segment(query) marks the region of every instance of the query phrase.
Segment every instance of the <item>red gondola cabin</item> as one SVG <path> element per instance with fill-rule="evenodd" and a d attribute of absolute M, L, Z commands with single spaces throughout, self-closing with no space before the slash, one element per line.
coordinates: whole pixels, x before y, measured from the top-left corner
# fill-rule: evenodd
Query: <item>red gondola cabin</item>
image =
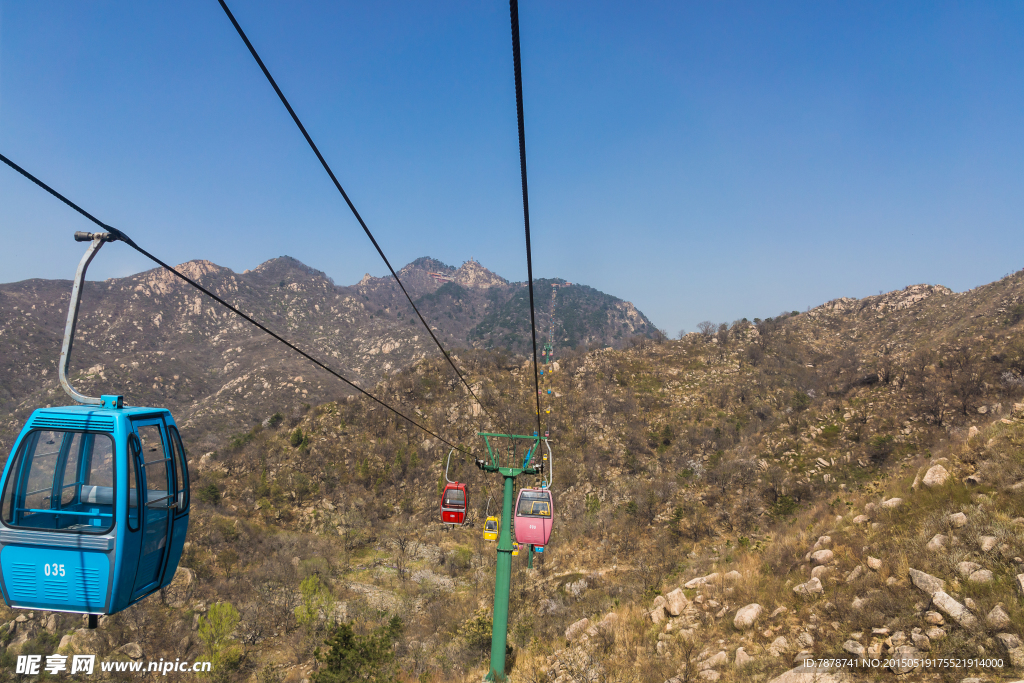
<path fill-rule="evenodd" d="M 444 489 L 440 506 L 441 520 L 444 524 L 461 525 L 465 523 L 467 510 L 469 505 L 468 492 L 465 484 L 459 483 L 447 483 Z"/>

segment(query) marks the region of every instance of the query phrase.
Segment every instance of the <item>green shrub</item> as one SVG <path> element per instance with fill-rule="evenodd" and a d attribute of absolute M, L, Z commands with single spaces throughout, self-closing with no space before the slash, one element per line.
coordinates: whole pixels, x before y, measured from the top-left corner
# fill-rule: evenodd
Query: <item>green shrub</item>
<path fill-rule="evenodd" d="M 219 602 L 212 605 L 205 616 L 200 616 L 198 624 L 198 637 L 203 642 L 206 653 L 206 659 L 211 662 L 213 672 L 220 672 L 237 667 L 241 654 L 236 645 L 232 646 L 229 639 L 231 634 L 236 628 L 240 620 L 240 615 L 230 602 Z"/>
<path fill-rule="evenodd" d="M 234 435 L 230 442 L 230 448 L 233 450 L 240 450 L 253 441 L 255 437 L 255 432 L 247 432 Z"/>
<path fill-rule="evenodd" d="M 290 445 L 293 447 L 298 447 L 302 444 L 304 440 L 304 436 L 301 428 L 297 427 L 292 433 L 290 437 Z"/>
<path fill-rule="evenodd" d="M 470 568 L 472 559 L 472 552 L 470 548 L 465 546 L 458 546 L 452 556 L 452 562 L 454 566 L 460 569 L 466 569 Z"/>
<path fill-rule="evenodd" d="M 894 451 L 896 446 L 894 437 L 890 435 L 882 435 L 878 434 L 871 438 L 868 445 L 868 453 L 870 457 L 875 463 L 880 464 L 884 463 Z"/>
<path fill-rule="evenodd" d="M 196 490 L 196 500 L 213 505 L 218 505 L 221 495 L 219 490 L 215 483 L 211 483 Z"/>
<path fill-rule="evenodd" d="M 315 633 L 321 621 L 321 614 L 326 616 L 329 611 L 332 597 L 330 591 L 321 581 L 318 575 L 314 573 L 309 575 L 300 583 L 301 602 L 294 610 L 297 623 L 311 636 Z"/>
<path fill-rule="evenodd" d="M 319 649 L 315 652 L 316 659 L 321 663 L 321 667 L 312 677 L 313 683 L 349 683 L 357 681 L 376 683 L 391 683 L 397 681 L 395 668 L 393 643 L 400 637 L 403 625 L 396 615 L 387 624 L 364 636 L 357 635 L 348 623 L 339 624 L 333 635 L 326 643 L 330 649 L 322 655 Z"/>
<path fill-rule="evenodd" d="M 1017 303 L 1008 310 L 1008 314 L 1007 321 L 1010 326 L 1014 325 L 1024 319 L 1024 303 Z"/>
<path fill-rule="evenodd" d="M 469 649 L 485 652 L 490 650 L 492 634 L 493 621 L 486 608 L 477 610 L 473 617 L 465 622 L 458 630 L 458 635 L 464 638 Z"/>
<path fill-rule="evenodd" d="M 284 420 L 284 416 L 279 412 L 277 412 L 269 418 L 268 422 L 268 426 L 272 428 L 278 427 Z"/>
<path fill-rule="evenodd" d="M 798 507 L 798 503 L 793 498 L 788 495 L 781 495 L 770 508 L 770 514 L 775 517 L 784 517 L 794 514 Z"/>

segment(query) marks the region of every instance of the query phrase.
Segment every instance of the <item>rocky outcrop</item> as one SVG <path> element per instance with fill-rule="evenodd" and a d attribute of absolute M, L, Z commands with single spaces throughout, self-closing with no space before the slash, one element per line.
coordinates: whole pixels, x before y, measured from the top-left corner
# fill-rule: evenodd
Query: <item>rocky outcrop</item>
<path fill-rule="evenodd" d="M 932 600 L 936 607 L 964 628 L 970 631 L 974 631 L 978 629 L 980 625 L 972 613 L 962 604 L 943 591 L 941 589 L 932 595 Z"/>
<path fill-rule="evenodd" d="M 935 465 L 930 467 L 923 478 L 921 483 L 925 486 L 931 488 L 940 486 L 946 483 L 949 477 L 949 472 L 941 465 Z"/>
<path fill-rule="evenodd" d="M 763 611 L 761 605 L 754 603 L 745 606 L 739 609 L 734 617 L 733 624 L 736 629 L 741 631 L 751 629 Z"/>
<path fill-rule="evenodd" d="M 823 591 L 821 580 L 815 577 L 804 583 L 794 586 L 793 591 L 799 595 L 808 596 L 820 595 Z"/>

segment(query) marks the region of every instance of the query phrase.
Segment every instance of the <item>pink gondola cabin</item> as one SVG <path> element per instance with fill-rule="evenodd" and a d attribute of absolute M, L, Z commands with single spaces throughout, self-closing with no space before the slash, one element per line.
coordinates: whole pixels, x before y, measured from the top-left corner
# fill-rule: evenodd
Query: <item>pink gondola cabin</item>
<path fill-rule="evenodd" d="M 553 517 L 553 498 L 550 490 L 544 489 L 523 488 L 519 493 L 517 501 L 514 524 L 515 540 L 521 544 L 547 545 L 551 533 Z"/>

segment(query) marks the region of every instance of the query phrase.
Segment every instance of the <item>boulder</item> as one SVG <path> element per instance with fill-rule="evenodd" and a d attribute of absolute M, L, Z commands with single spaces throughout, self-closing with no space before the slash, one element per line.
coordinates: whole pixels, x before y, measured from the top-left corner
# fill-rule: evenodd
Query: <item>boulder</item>
<path fill-rule="evenodd" d="M 962 627 L 968 630 L 973 631 L 978 630 L 980 625 L 974 615 L 962 604 L 941 590 L 936 592 L 932 596 L 932 600 L 936 607 L 954 620 Z"/>
<path fill-rule="evenodd" d="M 945 623 L 944 619 L 940 613 L 933 611 L 927 611 L 924 618 L 925 622 L 931 625 L 941 626 Z"/>
<path fill-rule="evenodd" d="M 195 577 L 194 572 L 190 569 L 179 566 L 175 572 L 173 580 L 166 588 L 162 590 L 162 596 L 165 604 L 174 608 L 182 608 L 186 606 L 191 598 Z"/>
<path fill-rule="evenodd" d="M 930 640 L 926 634 L 915 632 L 910 635 L 915 647 L 922 651 L 930 651 Z"/>
<path fill-rule="evenodd" d="M 932 642 L 940 640 L 945 637 L 946 634 L 945 631 L 937 626 L 933 626 L 927 629 L 926 629 L 925 633 Z"/>
<path fill-rule="evenodd" d="M 884 509 L 894 509 L 898 507 L 903 504 L 903 499 L 896 497 L 887 500 L 881 501 L 880 507 Z"/>
<path fill-rule="evenodd" d="M 894 648 L 892 653 L 890 669 L 897 675 L 901 675 L 909 673 L 918 669 L 921 665 L 917 665 L 915 660 L 919 660 L 921 653 L 916 647 L 909 645 L 901 645 Z"/>
<path fill-rule="evenodd" d="M 873 557 L 869 556 L 866 561 L 867 566 L 874 571 L 879 571 L 882 566 L 882 561 L 878 558 Z"/>
<path fill-rule="evenodd" d="M 767 683 L 851 683 L 856 680 L 853 676 L 845 671 L 832 668 L 820 668 L 799 666 L 772 679 Z"/>
<path fill-rule="evenodd" d="M 133 660 L 141 659 L 144 655 L 142 648 L 137 642 L 130 642 L 117 649 L 114 653 L 123 655 Z"/>
<path fill-rule="evenodd" d="M 701 669 L 706 669 L 718 667 L 726 665 L 728 662 L 728 654 L 723 650 L 708 658 L 698 663 L 698 667 Z"/>
<path fill-rule="evenodd" d="M 770 654 L 775 657 L 779 657 L 789 649 L 789 644 L 787 639 L 783 636 L 779 636 L 773 640 L 768 649 Z"/>
<path fill-rule="evenodd" d="M 745 606 L 739 609 L 734 617 L 733 624 L 735 628 L 742 631 L 747 630 L 753 626 L 762 613 L 763 610 L 760 604 L 753 603 Z"/>
<path fill-rule="evenodd" d="M 949 472 L 941 465 L 934 465 L 927 470 L 922 480 L 923 485 L 930 488 L 940 486 L 946 483 L 949 477 Z"/>
<path fill-rule="evenodd" d="M 734 664 L 735 668 L 742 668 L 753 662 L 753 657 L 746 653 L 744 647 L 738 647 L 735 653 Z"/>
<path fill-rule="evenodd" d="M 588 618 L 584 618 L 575 622 L 568 627 L 565 632 L 565 637 L 567 641 L 571 642 L 580 636 L 586 631 L 590 624 L 590 620 Z"/>
<path fill-rule="evenodd" d="M 817 595 L 823 593 L 823 587 L 819 578 L 811 578 L 809 581 L 793 587 L 793 591 L 799 595 L 808 596 Z"/>
<path fill-rule="evenodd" d="M 1024 669 L 1024 646 L 1016 635 L 1009 633 L 1000 633 L 995 636 L 1006 652 L 1012 666 L 1017 669 Z"/>
<path fill-rule="evenodd" d="M 828 566 L 824 565 L 818 565 L 813 568 L 810 575 L 814 578 L 825 579 L 832 572 L 832 568 Z"/>
<path fill-rule="evenodd" d="M 995 548 L 998 542 L 998 538 L 994 536 L 979 536 L 979 546 L 982 552 L 988 552 Z"/>
<path fill-rule="evenodd" d="M 1019 574 L 1015 576 L 1018 589 L 1024 595 L 1024 574 Z"/>
<path fill-rule="evenodd" d="M 941 534 L 936 534 L 926 545 L 926 549 L 932 552 L 939 552 L 943 551 L 948 540 L 948 536 Z"/>
<path fill-rule="evenodd" d="M 659 624 L 666 620 L 667 616 L 665 611 L 664 606 L 658 606 L 651 610 L 649 615 L 653 623 Z"/>
<path fill-rule="evenodd" d="M 815 551 L 811 555 L 811 561 L 817 565 L 823 565 L 831 563 L 834 558 L 834 554 L 832 550 L 828 549 L 823 549 Z"/>
<path fill-rule="evenodd" d="M 865 570 L 863 565 L 859 565 L 852 570 L 852 571 L 848 573 L 845 579 L 846 583 L 851 583 L 855 581 L 862 576 Z"/>
<path fill-rule="evenodd" d="M 909 572 L 912 581 L 915 586 L 927 594 L 932 595 L 937 592 L 944 590 L 945 584 L 943 580 L 924 572 L 911 568 L 910 567 Z"/>
<path fill-rule="evenodd" d="M 665 609 L 668 614 L 674 617 L 680 616 L 690 603 L 683 592 L 681 588 L 677 588 L 665 595 Z"/>
<path fill-rule="evenodd" d="M 950 527 L 955 528 L 962 528 L 967 524 L 968 520 L 966 514 L 959 512 L 948 515 L 946 519 Z"/>
<path fill-rule="evenodd" d="M 721 579 L 723 583 L 730 586 L 734 586 L 739 584 L 742 580 L 742 574 L 738 571 L 732 570 L 722 575 Z"/>
<path fill-rule="evenodd" d="M 827 535 L 822 535 L 824 536 L 819 537 L 813 546 L 813 550 L 830 547 L 832 545 L 832 541 L 831 537 Z"/>
<path fill-rule="evenodd" d="M 858 657 L 862 657 L 866 654 L 866 649 L 862 644 L 857 641 L 852 639 L 847 639 L 843 645 L 843 650 Z"/>
<path fill-rule="evenodd" d="M 855 524 L 866 524 L 870 522 L 870 518 L 866 515 L 861 514 L 854 517 L 851 521 Z"/>
<path fill-rule="evenodd" d="M 1012 622 L 1008 614 L 1001 604 L 997 604 L 986 616 L 986 624 L 991 628 L 995 630 L 1004 630 L 1009 628 Z"/>
<path fill-rule="evenodd" d="M 25 643 L 33 638 L 37 635 L 40 628 L 38 624 L 34 621 L 30 621 L 23 615 L 19 615 L 11 624 L 8 634 L 13 632 L 13 636 L 8 646 L 8 650 L 12 655 L 20 653 Z M 23 618 L 25 621 L 18 621 Z"/>
<path fill-rule="evenodd" d="M 963 577 L 967 577 L 975 571 L 982 568 L 982 565 L 974 562 L 967 561 L 963 561 L 957 564 L 957 570 Z"/>
<path fill-rule="evenodd" d="M 62 637 L 57 649 L 60 654 L 97 654 L 103 650 L 103 644 L 99 634 L 96 630 L 82 628 Z"/>
<path fill-rule="evenodd" d="M 814 638 L 808 631 L 803 631 L 797 637 L 797 645 L 803 649 L 810 650 L 814 645 Z"/>
<path fill-rule="evenodd" d="M 719 680 L 721 676 L 720 673 L 712 669 L 706 669 L 698 672 L 698 677 L 703 680 L 714 682 Z"/>
<path fill-rule="evenodd" d="M 994 579 L 993 573 L 987 569 L 980 569 L 973 572 L 967 578 L 968 582 L 975 583 L 991 583 Z"/>
<path fill-rule="evenodd" d="M 719 578 L 719 574 L 716 572 L 703 577 L 698 577 L 690 580 L 683 584 L 683 588 L 690 589 L 694 589 L 706 584 L 712 583 Z"/>

